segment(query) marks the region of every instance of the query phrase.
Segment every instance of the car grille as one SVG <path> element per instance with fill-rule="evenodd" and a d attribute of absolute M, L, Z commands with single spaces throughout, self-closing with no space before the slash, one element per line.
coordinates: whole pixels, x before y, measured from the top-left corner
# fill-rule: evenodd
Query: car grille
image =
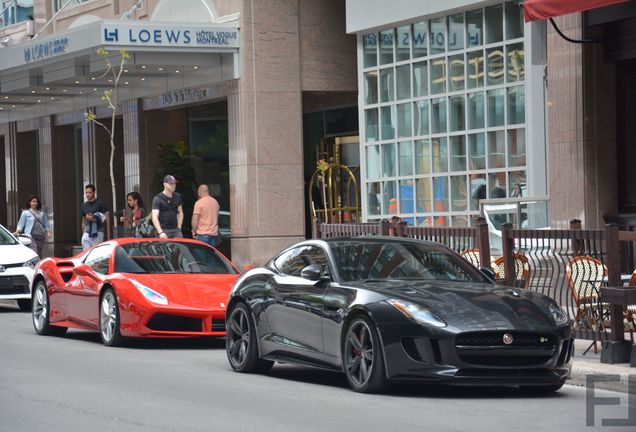
<path fill-rule="evenodd" d="M 172 331 L 195 332 L 201 332 L 203 328 L 201 319 L 189 317 L 167 314 L 156 314 L 148 322 L 147 327 L 152 330 L 159 331 Z"/>
<path fill-rule="evenodd" d="M 24 276 L 0 276 L 0 294 L 29 294 L 29 284 L 28 279 Z"/>
<path fill-rule="evenodd" d="M 216 332 L 225 331 L 226 329 L 225 319 L 213 319 L 212 322 L 212 331 Z"/>
<path fill-rule="evenodd" d="M 512 332 L 471 332 L 457 335 L 455 340 L 456 350 L 461 360 L 465 363 L 475 365 L 491 367 L 530 367 L 543 365 L 551 361 L 555 354 L 557 347 L 557 339 L 554 335 L 534 333 Z M 504 343 L 504 334 L 510 334 L 514 340 L 509 344 Z"/>

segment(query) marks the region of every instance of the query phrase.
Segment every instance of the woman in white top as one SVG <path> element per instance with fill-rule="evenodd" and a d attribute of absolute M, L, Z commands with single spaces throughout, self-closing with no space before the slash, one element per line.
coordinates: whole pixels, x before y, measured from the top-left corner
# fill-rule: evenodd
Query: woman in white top
<path fill-rule="evenodd" d="M 16 231 L 13 235 L 18 235 L 22 233 L 28 234 L 32 240 L 32 247 L 41 258 L 45 239 L 51 238 L 51 234 L 47 216 L 45 212 L 43 211 L 39 197 L 34 195 L 30 197 L 26 204 L 24 209 L 21 214 Z"/>

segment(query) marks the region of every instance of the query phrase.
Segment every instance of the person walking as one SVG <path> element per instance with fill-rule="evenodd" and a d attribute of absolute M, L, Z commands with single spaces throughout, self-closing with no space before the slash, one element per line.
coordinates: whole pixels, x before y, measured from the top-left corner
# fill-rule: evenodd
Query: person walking
<path fill-rule="evenodd" d="M 30 235 L 32 243 L 32 248 L 42 259 L 44 241 L 51 238 L 51 234 L 47 216 L 42 209 L 41 201 L 37 195 L 32 195 L 26 203 L 25 207 L 20 216 L 16 231 L 14 235 L 18 235 L 22 233 Z"/>
<path fill-rule="evenodd" d="M 207 243 L 213 247 L 217 247 L 221 243 L 219 233 L 218 225 L 219 205 L 216 199 L 209 195 L 209 189 L 207 185 L 203 184 L 198 187 L 198 193 L 199 199 L 195 202 L 192 218 L 192 233 L 195 239 Z"/>
<path fill-rule="evenodd" d="M 100 200 L 96 196 L 96 187 L 92 184 L 87 184 L 84 189 L 86 200 L 82 206 L 82 236 L 81 241 L 83 249 L 85 250 L 104 241 L 104 223 L 109 214 L 107 206 Z"/>
<path fill-rule="evenodd" d="M 182 206 L 182 198 L 180 194 L 176 192 L 176 185 L 178 182 L 174 176 L 170 175 L 166 175 L 163 180 L 164 189 L 152 199 L 152 222 L 159 238 L 183 238 L 181 229 L 184 216 Z"/>
<path fill-rule="evenodd" d="M 143 199 L 139 193 L 134 191 L 127 194 L 127 203 L 129 210 L 127 214 L 121 217 L 121 221 L 123 222 L 128 234 L 134 237 L 138 238 L 142 237 L 138 229 L 142 220 L 146 215 L 146 211 L 144 207 Z"/>

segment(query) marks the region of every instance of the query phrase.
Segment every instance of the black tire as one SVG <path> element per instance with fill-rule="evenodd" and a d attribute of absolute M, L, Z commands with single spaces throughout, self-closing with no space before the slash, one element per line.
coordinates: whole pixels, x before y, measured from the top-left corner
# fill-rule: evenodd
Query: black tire
<path fill-rule="evenodd" d="M 16 301 L 21 312 L 31 312 L 32 308 L 32 303 L 31 299 L 20 299 Z"/>
<path fill-rule="evenodd" d="M 254 322 L 251 316 L 249 309 L 245 303 L 238 302 L 231 310 L 228 314 L 226 345 L 226 351 L 229 362 L 234 371 L 245 373 L 264 373 L 270 370 L 274 362 L 261 359 L 258 354 L 257 337 Z"/>
<path fill-rule="evenodd" d="M 120 313 L 116 294 L 112 288 L 106 288 L 100 298 L 99 309 L 99 314 L 100 334 L 104 345 L 113 347 L 122 345 L 124 339 L 121 335 L 120 330 Z"/>
<path fill-rule="evenodd" d="M 66 327 L 51 325 L 49 320 L 50 308 L 49 298 L 46 283 L 42 280 L 40 280 L 35 287 L 32 294 L 32 320 L 36 333 L 40 335 L 61 335 L 68 331 Z"/>
<path fill-rule="evenodd" d="M 350 386 L 354 391 L 362 393 L 377 393 L 386 390 L 388 386 L 388 381 L 385 374 L 384 359 L 381 345 L 377 331 L 368 317 L 360 315 L 351 320 L 345 331 L 342 346 L 342 354 L 343 368 Z"/>
<path fill-rule="evenodd" d="M 554 393 L 561 389 L 565 383 L 563 380 L 561 383 L 549 385 L 527 386 L 522 386 L 521 389 L 528 394 L 545 395 Z"/>

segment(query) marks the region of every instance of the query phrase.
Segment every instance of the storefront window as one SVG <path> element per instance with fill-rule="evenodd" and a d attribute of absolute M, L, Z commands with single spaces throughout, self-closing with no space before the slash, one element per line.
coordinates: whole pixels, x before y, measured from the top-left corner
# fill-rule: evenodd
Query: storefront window
<path fill-rule="evenodd" d="M 405 137 L 412 137 L 412 122 L 411 103 L 405 103 L 397 106 L 398 128 L 398 137 L 402 138 Z"/>
<path fill-rule="evenodd" d="M 413 175 L 413 164 L 414 160 L 413 153 L 413 141 L 406 141 L 399 143 L 399 160 L 400 164 L 399 175 L 402 176 Z"/>
<path fill-rule="evenodd" d="M 413 96 L 417 98 L 418 97 L 422 97 L 428 95 L 428 71 L 427 62 L 426 61 L 422 62 L 418 62 L 413 65 Z"/>
<path fill-rule="evenodd" d="M 448 50 L 452 51 L 464 49 L 464 14 L 462 13 L 460 14 L 453 15 L 448 18 Z"/>
<path fill-rule="evenodd" d="M 483 44 L 483 13 L 481 9 L 471 11 L 466 12 L 466 21 L 467 43 L 467 47 L 474 47 L 479 46 Z"/>
<path fill-rule="evenodd" d="M 394 30 L 390 30 L 386 31 L 380 32 L 380 64 L 383 65 L 393 63 L 393 48 L 394 34 Z"/>
<path fill-rule="evenodd" d="M 410 65 L 401 65 L 396 68 L 396 75 L 397 97 L 398 100 L 406 99 L 411 97 L 411 78 Z"/>
<path fill-rule="evenodd" d="M 377 65 L 377 34 L 373 33 L 371 34 L 363 35 L 363 64 L 365 68 L 373 67 Z"/>
<path fill-rule="evenodd" d="M 450 113 L 450 131 L 458 131 L 465 130 L 465 108 L 464 95 L 459 96 L 452 96 L 449 98 L 450 104 L 449 115 Z"/>
<path fill-rule="evenodd" d="M 416 136 L 427 135 L 429 134 L 429 103 L 428 99 L 423 101 L 419 101 L 414 103 L 414 114 L 415 134 Z"/>
<path fill-rule="evenodd" d="M 446 123 L 446 99 L 444 98 L 431 99 L 431 132 L 434 134 L 447 132 Z"/>
<path fill-rule="evenodd" d="M 365 74 L 365 85 L 364 89 L 365 99 L 365 104 L 369 105 L 372 104 L 376 104 L 378 101 L 378 76 L 376 71 L 372 71 Z"/>
<path fill-rule="evenodd" d="M 405 26 L 397 28 L 397 38 L 396 61 L 400 62 L 401 61 L 410 60 L 410 26 Z"/>
<path fill-rule="evenodd" d="M 428 54 L 427 44 L 428 38 L 428 23 L 426 21 L 422 22 L 413 24 L 413 32 L 412 36 L 413 46 L 413 54 L 414 58 L 422 57 Z"/>

